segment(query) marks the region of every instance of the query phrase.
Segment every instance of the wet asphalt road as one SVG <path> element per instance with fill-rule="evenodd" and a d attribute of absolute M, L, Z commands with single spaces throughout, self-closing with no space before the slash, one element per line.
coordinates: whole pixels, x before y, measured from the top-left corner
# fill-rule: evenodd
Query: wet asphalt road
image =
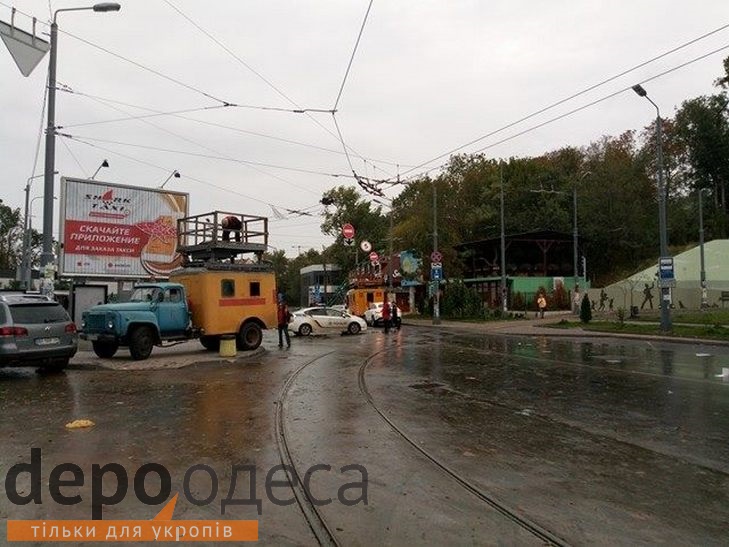
<path fill-rule="evenodd" d="M 143 463 L 156 462 L 166 466 L 172 478 L 172 492 L 181 492 L 185 472 L 195 464 L 207 464 L 218 475 L 218 492 L 211 504 L 197 507 L 180 496 L 175 519 L 260 519 L 260 540 L 273 544 L 317 544 L 317 538 L 298 504 L 279 506 L 265 498 L 265 475 L 281 461 L 281 440 L 300 475 L 317 463 L 333 467 L 311 475 L 311 491 L 317 499 L 333 498 L 332 503 L 318 508 L 321 520 L 341 544 L 544 544 L 544 536 L 566 544 L 726 544 L 729 515 L 729 383 L 717 377 L 729 363 L 729 348 L 638 341 L 499 336 L 424 327 L 408 328 L 386 335 L 378 329 L 356 337 L 294 338 L 291 350 L 278 350 L 271 335 L 265 340 L 269 351 L 251 361 L 224 365 L 200 364 L 174 371 L 70 371 L 63 375 L 41 376 L 24 369 L 0 369 L 0 476 L 16 462 L 29 461 L 31 447 L 42 449 L 43 505 L 16 506 L 0 495 L 0 519 L 90 519 L 90 465 L 120 462 L 131 476 Z M 63 507 L 51 501 L 47 486 L 50 469 L 64 461 L 78 464 L 88 477 L 80 491 L 83 502 Z M 264 501 L 260 518 L 253 506 L 233 505 L 221 515 L 221 503 L 228 495 L 233 465 L 256 466 L 255 490 Z M 363 466 L 369 474 L 368 503 L 346 506 L 336 498 L 339 487 L 359 479 L 360 473 L 340 470 L 351 463 Z M 104 519 L 151 519 L 162 506 L 147 507 L 135 498 L 132 488 L 122 503 L 104 508 Z M 190 481 L 192 494 L 200 500 L 210 493 L 210 479 L 197 472 Z M 94 420 L 94 428 L 70 431 L 63 425 L 79 417 Z M 251 485 L 239 478 L 236 498 L 246 498 Z M 275 489 L 281 500 L 293 496 L 285 487 Z M 27 478 L 21 474 L 18 490 L 29 489 Z M 104 483 L 107 494 L 116 486 L 112 478 Z M 159 486 L 151 479 L 147 490 L 153 494 Z"/>

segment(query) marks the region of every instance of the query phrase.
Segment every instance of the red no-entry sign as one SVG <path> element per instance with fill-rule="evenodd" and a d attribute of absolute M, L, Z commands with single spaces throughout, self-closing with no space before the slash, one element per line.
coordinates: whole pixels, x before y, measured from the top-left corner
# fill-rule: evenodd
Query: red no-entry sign
<path fill-rule="evenodd" d="M 376 251 L 375 253 L 374 251 L 369 254 L 369 258 L 371 262 L 377 262 L 379 258 L 379 256 Z"/>
<path fill-rule="evenodd" d="M 355 234 L 355 229 L 353 225 L 349 223 L 342 225 L 342 233 L 343 237 L 347 239 L 351 239 L 354 238 Z"/>

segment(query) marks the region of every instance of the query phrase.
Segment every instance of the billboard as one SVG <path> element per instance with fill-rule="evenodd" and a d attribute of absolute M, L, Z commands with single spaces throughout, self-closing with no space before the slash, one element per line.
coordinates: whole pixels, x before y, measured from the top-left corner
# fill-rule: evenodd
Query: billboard
<path fill-rule="evenodd" d="M 181 264 L 182 259 L 177 250 L 177 220 L 188 215 L 188 194 L 164 190 L 113 184 L 96 181 L 61 177 L 60 229 L 61 253 L 59 262 L 61 275 L 73 276 L 122 278 L 126 277 L 141 278 L 153 276 L 167 277 L 171 271 Z"/>

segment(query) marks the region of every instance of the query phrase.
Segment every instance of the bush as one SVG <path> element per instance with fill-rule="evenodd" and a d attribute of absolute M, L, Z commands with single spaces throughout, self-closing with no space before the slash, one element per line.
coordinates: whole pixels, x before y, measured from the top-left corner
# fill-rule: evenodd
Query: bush
<path fill-rule="evenodd" d="M 461 280 L 447 285 L 441 304 L 442 312 L 442 316 L 458 319 L 484 319 L 483 305 L 480 294 L 474 290 L 464 285 Z"/>
<path fill-rule="evenodd" d="M 555 309 L 563 310 L 564 309 L 570 309 L 570 298 L 563 285 L 559 284 L 553 292 L 552 297 L 552 304 Z"/>
<path fill-rule="evenodd" d="M 586 293 L 582 300 L 580 311 L 580 321 L 586 324 L 590 322 L 592 318 L 591 303 L 588 295 Z"/>
<path fill-rule="evenodd" d="M 625 322 L 626 311 L 623 307 L 619 307 L 616 311 L 617 318 L 620 325 L 623 326 Z"/>

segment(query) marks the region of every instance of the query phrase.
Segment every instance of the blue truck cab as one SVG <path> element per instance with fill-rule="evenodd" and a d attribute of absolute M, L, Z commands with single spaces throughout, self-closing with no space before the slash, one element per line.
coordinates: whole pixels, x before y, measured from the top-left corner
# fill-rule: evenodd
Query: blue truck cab
<path fill-rule="evenodd" d="M 153 347 L 165 341 L 183 340 L 195 337 L 200 333 L 194 332 L 191 323 L 191 314 L 184 286 L 177 283 L 162 282 L 138 284 L 135 288 L 129 302 L 97 305 L 82 314 L 82 338 L 91 341 L 95 352 L 99 357 L 106 358 L 112 357 L 120 346 L 127 346 L 133 358 L 140 361 L 149 357 Z"/>

